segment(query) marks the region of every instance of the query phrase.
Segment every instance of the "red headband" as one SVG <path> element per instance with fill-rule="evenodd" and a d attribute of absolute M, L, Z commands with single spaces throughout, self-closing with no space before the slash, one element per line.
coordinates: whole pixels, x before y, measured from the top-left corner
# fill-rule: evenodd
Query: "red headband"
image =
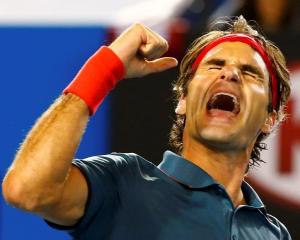
<path fill-rule="evenodd" d="M 270 60 L 262 45 L 254 38 L 248 35 L 244 34 L 230 34 L 223 36 L 207 44 L 201 51 L 195 60 L 192 66 L 192 70 L 195 71 L 202 60 L 207 53 L 213 48 L 219 44 L 225 42 L 236 42 L 236 41 L 245 43 L 251 46 L 254 50 L 258 52 L 264 61 L 265 63 L 270 76 L 270 82 L 272 97 L 272 103 L 273 109 L 277 109 L 278 95 L 278 87 L 276 75 L 274 71 Z"/>

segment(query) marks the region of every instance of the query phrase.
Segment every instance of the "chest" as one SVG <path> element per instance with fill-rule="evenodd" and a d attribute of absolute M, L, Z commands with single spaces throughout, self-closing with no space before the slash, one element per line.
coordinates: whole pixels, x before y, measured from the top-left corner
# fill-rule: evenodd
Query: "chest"
<path fill-rule="evenodd" d="M 121 200 L 114 217 L 114 230 L 111 239 L 148 239 L 155 240 L 176 239 L 195 240 L 203 239 L 207 240 L 242 239 L 252 240 L 266 239 L 270 240 L 275 239 L 279 239 L 278 235 L 278 231 L 267 223 L 265 217 L 256 209 L 246 208 L 233 209 L 230 200 L 221 192 L 213 188 L 209 189 L 195 189 L 191 190 L 180 185 L 176 186 L 164 186 L 160 181 L 160 185 L 154 181 L 130 188 Z"/>

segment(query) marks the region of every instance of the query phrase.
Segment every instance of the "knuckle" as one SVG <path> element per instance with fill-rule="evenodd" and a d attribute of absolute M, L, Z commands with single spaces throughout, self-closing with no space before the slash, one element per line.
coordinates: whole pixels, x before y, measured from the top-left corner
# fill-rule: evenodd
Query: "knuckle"
<path fill-rule="evenodd" d="M 159 36 L 157 38 L 157 42 L 161 48 L 166 49 L 164 48 L 168 48 L 168 43 L 163 37 Z"/>
<path fill-rule="evenodd" d="M 142 23 L 138 22 L 135 22 L 133 25 L 134 28 L 145 28 L 145 27 Z"/>
<path fill-rule="evenodd" d="M 166 50 L 170 49 L 169 48 L 169 45 L 167 41 L 164 39 L 163 43 Z"/>
<path fill-rule="evenodd" d="M 161 45 L 161 42 L 159 38 L 155 38 L 155 45 L 159 47 L 161 47 L 162 43 Z"/>
<path fill-rule="evenodd" d="M 162 52 L 166 52 L 168 50 L 169 46 L 166 40 L 162 39 L 164 40 L 160 40 L 159 43 L 159 48 Z"/>

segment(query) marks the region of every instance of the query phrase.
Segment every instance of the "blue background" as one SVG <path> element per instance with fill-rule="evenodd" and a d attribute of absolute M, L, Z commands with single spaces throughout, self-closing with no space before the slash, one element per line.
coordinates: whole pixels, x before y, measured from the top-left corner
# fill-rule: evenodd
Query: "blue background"
<path fill-rule="evenodd" d="M 96 26 L 88 27 L 0 27 L 0 66 L 1 88 L 0 99 L 1 105 L 0 134 L 0 174 L 2 179 L 7 169 L 11 163 L 18 147 L 35 121 L 61 93 L 65 86 L 70 82 L 87 58 L 105 42 L 107 32 L 105 28 Z M 1 191 L 0 218 L 0 240 L 32 239 L 71 239 L 65 234 L 51 229 L 39 217 L 16 210 L 4 203 Z M 109 103 L 110 99 L 108 96 L 98 112 L 91 120 L 84 138 L 76 156 L 81 157 L 104 153 L 110 150 L 109 127 Z"/>

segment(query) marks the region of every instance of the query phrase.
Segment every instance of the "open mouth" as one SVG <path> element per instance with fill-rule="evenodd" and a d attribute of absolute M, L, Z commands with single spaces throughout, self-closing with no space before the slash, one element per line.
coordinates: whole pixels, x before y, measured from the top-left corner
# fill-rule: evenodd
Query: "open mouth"
<path fill-rule="evenodd" d="M 224 93 L 220 92 L 222 93 L 217 93 L 213 95 L 210 99 L 207 104 L 207 110 L 209 111 L 214 110 L 218 110 L 235 114 L 236 116 L 240 111 L 240 105 L 239 101 L 237 97 L 229 93 Z"/>

